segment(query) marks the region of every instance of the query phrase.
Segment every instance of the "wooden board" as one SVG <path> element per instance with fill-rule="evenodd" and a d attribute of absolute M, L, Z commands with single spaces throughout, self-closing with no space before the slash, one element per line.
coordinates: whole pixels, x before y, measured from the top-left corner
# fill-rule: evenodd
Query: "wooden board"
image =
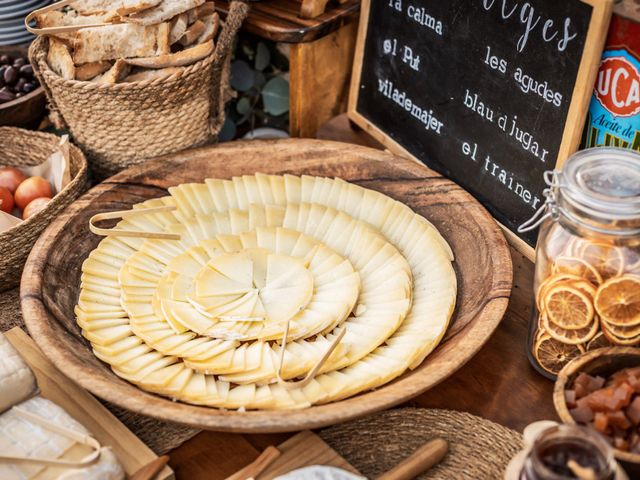
<path fill-rule="evenodd" d="M 320 126 L 336 114 L 346 111 L 353 57 L 357 32 L 357 22 L 353 22 L 313 42 L 295 44 L 291 45 L 290 66 L 290 133 L 292 137 L 313 137 Z"/>
<path fill-rule="evenodd" d="M 316 428 L 354 418 L 399 404 L 441 382 L 467 362 L 485 343 L 502 318 L 511 292 L 512 269 L 509 251 L 501 231 L 483 207 L 461 188 L 422 165 L 391 154 L 353 145 L 312 140 L 234 142 L 187 151 L 163 157 L 125 171 L 93 189 L 64 212 L 38 240 L 26 265 L 21 288 L 21 301 L 25 323 L 33 337 L 52 361 L 91 392 L 109 401 L 139 413 L 208 429 L 238 432 L 277 432 Z M 166 195 L 169 186 L 187 182 L 200 182 L 207 177 L 226 178 L 257 172 L 335 176 L 384 193 L 407 204 L 435 224 L 454 250 L 458 285 L 458 303 L 445 339 L 421 366 L 383 387 L 342 401 L 295 411 L 258 411 L 242 412 L 219 410 L 174 402 L 143 391 L 117 377 L 94 356 L 87 341 L 82 337 L 73 312 L 78 296 L 81 264 L 100 239 L 88 232 L 88 218 L 99 212 L 124 209 L 149 198 Z"/>
<path fill-rule="evenodd" d="M 287 43 L 296 43 L 311 42 L 323 37 L 347 24 L 357 21 L 360 5 L 360 0 L 347 0 L 339 3 L 335 2 L 329 3 L 323 13 L 313 18 L 302 18 L 300 12 L 302 4 L 300 0 L 271 0 L 259 2 L 251 2 L 251 10 L 243 25 L 243 30 L 273 41 Z M 226 0 L 215 1 L 217 11 L 224 17 L 228 12 L 230 2 Z"/>
<path fill-rule="evenodd" d="M 281 454 L 256 480 L 271 480 L 279 476 L 300 468 L 316 465 L 334 466 L 360 476 L 360 473 L 317 435 L 309 431 L 303 431 L 284 442 L 277 447 Z"/>
<path fill-rule="evenodd" d="M 544 172 L 562 164 L 578 147 L 611 15 L 611 0 L 543 0 L 535 3 L 457 0 L 453 2 L 384 0 L 364 0 L 352 79 L 349 113 L 352 119 L 393 151 L 421 161 L 456 181 L 475 195 L 506 228 L 508 237 L 518 249 L 532 257 L 537 233 L 516 234 L 517 227 L 533 215 L 544 203 Z M 531 18 L 530 30 L 521 19 Z"/>
<path fill-rule="evenodd" d="M 60 372 L 43 354 L 32 339 L 18 326 L 4 333 L 6 337 L 19 353 L 33 372 L 36 377 L 41 396 L 52 401 L 61 407 L 75 419 L 87 428 L 96 439 L 104 446 L 110 446 L 121 463 L 127 475 L 131 475 L 144 466 L 158 457 L 139 439 L 90 394 Z M 157 475 L 156 480 L 170 480 L 175 478 L 171 469 L 167 466 Z"/>

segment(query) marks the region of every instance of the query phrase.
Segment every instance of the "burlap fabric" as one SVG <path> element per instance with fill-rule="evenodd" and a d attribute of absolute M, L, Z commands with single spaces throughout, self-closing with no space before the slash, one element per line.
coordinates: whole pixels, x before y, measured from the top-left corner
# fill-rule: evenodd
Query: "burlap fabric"
<path fill-rule="evenodd" d="M 87 162 L 82 152 L 75 145 L 70 145 L 70 168 L 72 181 L 60 192 L 55 196 L 45 209 L 22 223 L 10 229 L 0 233 L 0 292 L 18 286 L 24 264 L 31 249 L 39 236 L 52 220 L 56 217 L 72 202 L 88 189 L 89 185 L 88 181 Z M 37 165 L 45 161 L 55 150 L 61 138 L 51 134 L 24 130 L 10 127 L 1 127 L 0 132 L 0 166 L 12 166 L 16 167 Z"/>
<path fill-rule="evenodd" d="M 429 440 L 438 437 L 449 441 L 449 453 L 440 464 L 417 478 L 422 479 L 455 480 L 470 480 L 501 479 L 509 461 L 522 447 L 522 437 L 519 433 L 485 419 L 463 412 L 435 409 L 401 408 L 380 413 L 323 430 L 319 434 L 331 447 L 368 478 L 376 478 L 396 465 Z"/>
<path fill-rule="evenodd" d="M 45 89 L 53 122 L 57 127 L 69 130 L 75 142 L 87 155 L 91 170 L 96 180 L 101 180 L 149 158 L 216 141 L 218 133 L 224 121 L 224 104 L 230 95 L 228 83 L 229 67 L 235 37 L 248 11 L 248 5 L 239 1 L 233 1 L 213 52 L 210 56 L 169 77 L 139 82 L 110 85 L 64 79 L 51 70 L 46 61 L 49 40 L 42 36 L 32 43 L 28 54 L 36 75 Z"/>

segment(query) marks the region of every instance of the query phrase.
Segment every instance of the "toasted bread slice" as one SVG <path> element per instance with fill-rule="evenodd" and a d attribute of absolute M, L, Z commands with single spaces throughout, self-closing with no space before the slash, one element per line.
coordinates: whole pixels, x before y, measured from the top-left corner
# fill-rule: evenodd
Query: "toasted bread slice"
<path fill-rule="evenodd" d="M 182 67 L 170 67 L 162 69 L 144 70 L 131 74 L 125 78 L 122 82 L 137 82 L 151 80 L 168 77 L 176 73 L 183 71 L 185 69 Z"/>
<path fill-rule="evenodd" d="M 153 25 L 170 20 L 176 16 L 200 6 L 205 3 L 204 0 L 165 0 L 155 7 L 138 13 L 132 14 L 123 19 L 127 22 L 137 23 L 143 25 Z"/>
<path fill-rule="evenodd" d="M 71 80 L 75 78 L 75 66 L 67 45 L 60 40 L 52 36 L 49 40 L 49 48 L 47 56 L 47 62 L 52 70 L 65 79 Z"/>
<path fill-rule="evenodd" d="M 198 38 L 203 34 L 206 28 L 205 23 L 200 20 L 198 20 L 187 28 L 183 36 L 180 38 L 179 43 L 184 46 L 189 46 L 195 43 Z"/>
<path fill-rule="evenodd" d="M 80 0 L 70 5 L 82 15 L 103 14 L 109 12 L 114 12 L 121 16 L 127 15 L 157 6 L 163 1 L 161 0 Z"/>
<path fill-rule="evenodd" d="M 170 40 L 170 44 L 172 45 L 177 42 L 182 38 L 186 31 L 188 27 L 188 13 L 184 13 L 177 16 L 171 21 Z"/>
<path fill-rule="evenodd" d="M 214 39 L 217 33 L 219 26 L 219 16 L 216 12 L 206 17 L 202 18 L 202 22 L 206 25 L 204 30 L 198 38 L 196 42 L 199 43 L 204 43 L 210 41 Z"/>
<path fill-rule="evenodd" d="M 92 82 L 104 84 L 113 84 L 117 83 L 123 79 L 127 76 L 129 72 L 131 67 L 122 59 L 118 59 L 109 70 L 91 80 Z"/>
<path fill-rule="evenodd" d="M 196 20 L 205 18 L 212 14 L 216 11 L 214 2 L 208 1 L 201 5 L 196 8 L 192 9 L 187 12 L 189 25 L 195 22 Z"/>
<path fill-rule="evenodd" d="M 83 81 L 87 81 L 92 79 L 102 74 L 108 70 L 112 67 L 112 63 L 108 61 L 100 61 L 96 62 L 92 62 L 83 64 L 76 66 L 75 77 L 78 80 Z"/>
<path fill-rule="evenodd" d="M 210 41 L 181 51 L 176 53 L 144 58 L 130 58 L 126 59 L 128 64 L 141 67 L 156 69 L 171 67 L 187 66 L 205 58 L 213 52 L 214 43 Z"/>
<path fill-rule="evenodd" d="M 170 24 L 166 23 L 150 26 L 144 26 L 125 23 L 126 24 L 111 25 L 100 28 L 82 30 L 77 32 L 74 38 L 74 51 L 73 60 L 77 64 L 122 58 L 143 57 L 162 55 L 170 52 L 169 36 Z"/>

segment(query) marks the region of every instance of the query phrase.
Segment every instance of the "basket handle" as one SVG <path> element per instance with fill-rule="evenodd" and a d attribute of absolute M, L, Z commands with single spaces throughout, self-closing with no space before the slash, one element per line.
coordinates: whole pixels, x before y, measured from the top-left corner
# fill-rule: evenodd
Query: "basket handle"
<path fill-rule="evenodd" d="M 60 9 L 78 0 L 62 0 L 33 11 L 26 16 L 24 21 L 26 29 L 35 35 L 44 35 L 76 32 L 82 29 L 89 28 L 103 27 L 104 26 L 112 25 L 114 23 L 101 23 L 69 26 L 65 26 L 41 28 L 34 28 L 29 25 L 30 22 L 35 19 L 37 15 L 51 11 L 61 10 Z"/>
<path fill-rule="evenodd" d="M 232 1 L 214 52 L 215 57 L 221 61 L 215 63 L 212 73 L 212 89 L 210 103 L 210 136 L 217 137 L 223 125 L 225 116 L 225 105 L 233 96 L 232 90 L 229 86 L 228 81 L 235 37 L 248 13 L 250 8 L 247 2 L 243 0 Z"/>

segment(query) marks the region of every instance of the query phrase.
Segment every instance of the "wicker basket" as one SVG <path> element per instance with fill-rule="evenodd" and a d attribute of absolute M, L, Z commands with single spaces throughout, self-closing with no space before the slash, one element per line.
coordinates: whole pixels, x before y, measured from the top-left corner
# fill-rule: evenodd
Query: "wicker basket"
<path fill-rule="evenodd" d="M 87 156 L 91 170 L 96 180 L 101 180 L 145 159 L 216 141 L 218 133 L 224 121 L 224 105 L 231 95 L 228 83 L 229 67 L 235 37 L 248 11 L 248 5 L 239 1 L 233 1 L 213 53 L 208 57 L 169 77 L 161 79 L 111 85 L 64 79 L 51 70 L 46 61 L 49 40 L 42 36 L 32 43 L 29 54 L 35 72 L 46 92 L 54 124 L 59 128 L 67 129 Z"/>
<path fill-rule="evenodd" d="M 37 239 L 50 222 L 89 187 L 87 163 L 83 153 L 75 146 L 70 144 L 70 170 L 72 181 L 59 193 L 53 199 L 43 210 L 16 226 L 0 233 L 0 292 L 18 286 L 24 264 L 31 249 Z M 59 143 L 60 138 L 52 134 L 24 130 L 11 127 L 0 127 L 0 134 L 0 166 L 6 166 L 25 167 L 39 164 L 46 160 L 54 151 Z"/>

